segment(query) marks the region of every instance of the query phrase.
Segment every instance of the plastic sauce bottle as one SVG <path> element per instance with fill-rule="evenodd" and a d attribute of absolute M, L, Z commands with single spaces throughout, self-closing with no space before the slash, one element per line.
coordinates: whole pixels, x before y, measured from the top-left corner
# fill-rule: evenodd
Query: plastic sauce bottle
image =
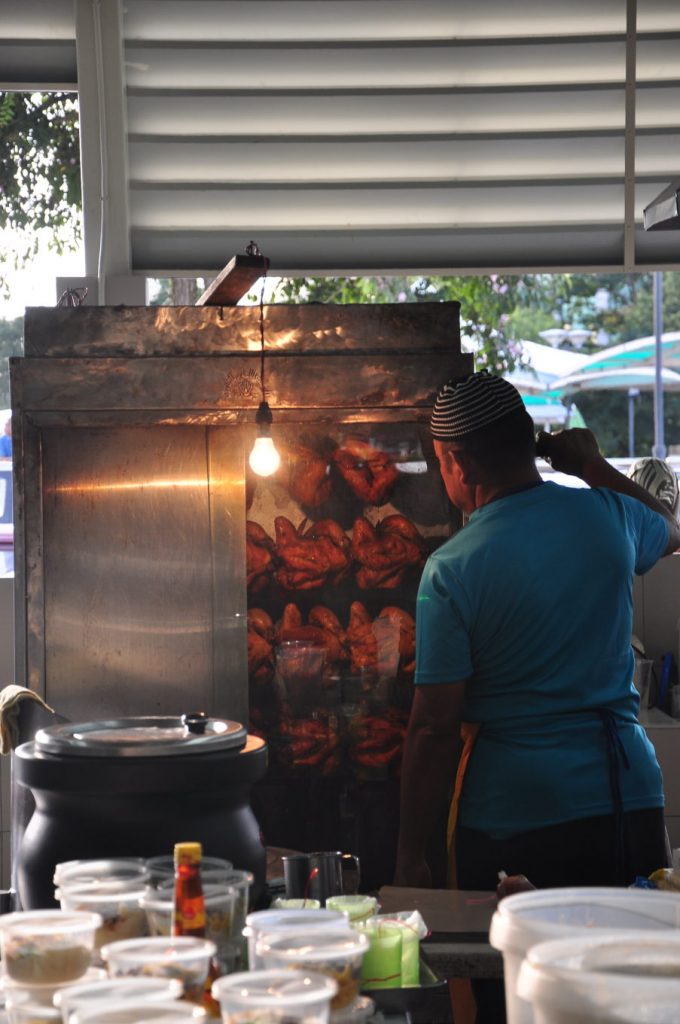
<path fill-rule="evenodd" d="M 197 842 L 175 843 L 174 850 L 175 880 L 171 930 L 171 935 L 201 938 L 206 937 L 206 910 L 201 875 L 202 845 Z M 211 993 L 212 982 L 220 975 L 214 958 L 210 965 L 201 1002 L 209 1017 L 220 1018 L 220 1007 Z"/>
<path fill-rule="evenodd" d="M 175 843 L 174 850 L 175 880 L 171 931 L 174 936 L 206 937 L 206 921 L 205 906 L 201 875 L 202 845 L 196 842 Z"/>

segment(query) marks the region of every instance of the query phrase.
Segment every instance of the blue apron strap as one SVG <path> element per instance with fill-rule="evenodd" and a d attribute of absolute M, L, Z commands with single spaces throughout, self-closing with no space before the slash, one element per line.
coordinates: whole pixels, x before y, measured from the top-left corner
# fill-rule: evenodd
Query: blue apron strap
<path fill-rule="evenodd" d="M 624 810 L 621 789 L 621 772 L 623 768 L 629 770 L 630 764 L 622 741 L 619 732 L 615 713 L 611 709 L 601 708 L 596 710 L 603 726 L 608 761 L 610 785 L 615 821 L 615 872 L 620 884 L 626 884 L 624 873 L 626 854 L 624 823 Z"/>

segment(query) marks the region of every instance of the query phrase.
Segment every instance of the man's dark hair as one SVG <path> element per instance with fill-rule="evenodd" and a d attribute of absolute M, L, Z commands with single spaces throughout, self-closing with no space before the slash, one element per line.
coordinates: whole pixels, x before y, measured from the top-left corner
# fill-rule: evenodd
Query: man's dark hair
<path fill-rule="evenodd" d="M 516 410 L 453 442 L 453 447 L 460 448 L 470 453 L 483 471 L 490 473 L 519 469 L 528 465 L 535 459 L 536 454 L 534 422 L 525 410 Z"/>

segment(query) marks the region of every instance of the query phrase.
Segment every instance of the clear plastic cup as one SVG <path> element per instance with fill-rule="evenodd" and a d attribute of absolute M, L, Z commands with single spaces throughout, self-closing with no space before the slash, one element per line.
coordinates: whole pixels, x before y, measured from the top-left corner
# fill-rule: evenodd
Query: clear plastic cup
<path fill-rule="evenodd" d="M 257 955 L 261 958 L 266 970 L 278 970 L 290 968 L 306 972 L 322 973 L 337 983 L 338 990 L 331 1002 L 331 1012 L 341 1010 L 351 1005 L 358 997 L 362 962 L 369 945 L 366 936 L 349 928 L 345 930 L 302 929 L 297 931 L 277 932 L 262 935 L 256 946 Z"/>
<path fill-rule="evenodd" d="M 259 938 L 264 934 L 282 931 L 298 930 L 302 928 L 322 928 L 326 930 L 339 928 L 345 931 L 348 927 L 347 917 L 337 911 L 325 910 L 272 910 L 254 911 L 247 915 L 243 933 L 247 940 L 248 964 L 251 970 L 262 969 L 263 965 L 256 948 Z"/>
<path fill-rule="evenodd" d="M 359 928 L 369 941 L 369 948 L 362 960 L 362 989 L 402 988 L 402 929 L 398 923 L 385 922 L 379 918 L 374 918 L 353 926 Z"/>
<path fill-rule="evenodd" d="M 232 886 L 221 884 L 208 884 L 203 887 L 206 913 L 206 938 L 214 942 L 217 948 L 218 959 L 230 959 L 230 952 L 234 944 L 234 916 L 239 895 L 238 890 Z M 149 890 L 142 896 L 140 904 L 145 914 L 150 934 L 156 936 L 171 935 L 173 904 L 173 886 L 169 885 L 155 890 Z"/>
<path fill-rule="evenodd" d="M 98 914 L 85 912 L 66 912 L 58 910 L 42 910 L 6 914 L 0 917 L 0 948 L 5 974 L 14 982 L 24 986 L 47 985 L 57 986 L 76 980 L 86 973 L 91 965 L 96 929 L 101 926 L 102 920 Z"/>
<path fill-rule="evenodd" d="M 175 868 L 173 855 L 164 855 L 149 858 L 144 862 L 149 875 L 149 884 L 156 889 L 174 878 Z M 201 861 L 201 875 L 203 882 L 220 882 L 224 880 L 222 876 L 233 870 L 233 864 L 224 858 L 204 856 Z"/>
<path fill-rule="evenodd" d="M 118 1004 L 101 1004 L 77 1008 L 70 1017 L 69 1024 L 182 1024 L 182 1022 L 199 1022 L 205 1020 L 206 1012 L 204 1008 L 185 1002 L 169 1002 L 147 1003 L 137 1006 L 129 1002 Z"/>
<path fill-rule="evenodd" d="M 271 904 L 271 909 L 288 910 L 317 910 L 321 909 L 321 905 L 320 901 L 315 899 L 276 897 Z"/>
<path fill-rule="evenodd" d="M 326 909 L 342 912 L 348 919 L 352 925 L 365 921 L 374 916 L 379 912 L 380 907 L 376 898 L 368 895 L 356 894 L 338 895 L 329 896 L 326 901 Z"/>
<path fill-rule="evenodd" d="M 105 1003 L 107 1005 L 124 1003 L 129 1001 L 135 1006 L 147 1003 L 167 1002 L 181 997 L 183 990 L 181 982 L 176 979 L 133 977 L 135 978 L 107 978 L 97 981 L 64 987 L 54 992 L 53 1003 L 60 1010 L 63 1024 L 69 1024 L 70 1014 L 81 1008 L 85 1010 L 93 1005 Z"/>
<path fill-rule="evenodd" d="M 240 938 L 248 911 L 250 895 L 250 891 L 254 882 L 254 877 L 252 873 L 246 870 L 232 869 L 224 879 L 224 883 L 237 889 L 237 898 L 233 926 L 233 936 Z"/>
<path fill-rule="evenodd" d="M 141 901 L 145 894 L 146 889 L 110 889 L 103 883 L 101 887 L 96 884 L 88 884 L 83 888 L 66 883 L 57 890 L 55 894 L 63 911 L 91 911 L 100 915 L 102 923 L 97 929 L 95 935 L 95 949 L 100 950 L 102 946 L 111 942 L 144 936 L 148 934 L 147 916 L 141 906 Z"/>
<path fill-rule="evenodd" d="M 115 888 L 128 888 L 137 889 L 142 888 L 149 882 L 149 871 L 144 861 L 140 858 L 116 858 L 114 859 L 91 859 L 62 862 L 56 865 L 53 879 L 56 887 L 63 888 L 74 885 L 82 888 L 89 884 L 100 888 L 103 884 Z"/>
<path fill-rule="evenodd" d="M 253 1021 L 259 1024 L 282 1024 L 289 1021 L 302 1021 L 306 1024 L 326 1024 L 332 998 L 337 994 L 337 983 L 328 977 L 316 973 L 286 970 L 270 970 L 238 973 L 218 979 L 212 986 L 212 995 L 219 1003 L 224 1024 L 248 1024 Z"/>
<path fill-rule="evenodd" d="M 401 988 L 420 985 L 420 941 L 427 933 L 427 929 L 419 914 L 407 911 L 394 914 L 379 915 L 360 923 L 356 927 L 365 932 L 370 942 L 372 929 L 388 926 L 399 929 L 401 937 Z M 366 958 L 362 970 L 364 976 L 367 976 Z M 420 922 L 413 920 L 414 916 L 420 917 Z"/>
<path fill-rule="evenodd" d="M 112 943 L 102 948 L 100 952 L 112 977 L 149 977 L 176 978 L 182 982 L 186 998 L 197 1003 L 201 1003 L 211 959 L 216 953 L 216 945 L 208 940 L 184 936 L 171 938 L 161 937 L 142 938 Z"/>

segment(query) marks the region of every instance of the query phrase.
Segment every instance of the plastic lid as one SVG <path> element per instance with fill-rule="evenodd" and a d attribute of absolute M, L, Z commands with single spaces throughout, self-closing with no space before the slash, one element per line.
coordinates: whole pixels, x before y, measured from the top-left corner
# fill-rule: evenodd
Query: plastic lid
<path fill-rule="evenodd" d="M 148 1021 L 157 1024 L 163 1022 L 200 1020 L 205 1017 L 205 1011 L 196 1005 L 188 1002 L 159 1002 L 136 1005 L 127 1000 L 123 1002 L 104 1005 L 93 1004 L 86 1006 L 78 1006 L 70 1016 L 70 1024 L 85 1024 L 90 1021 L 94 1024 L 144 1024 Z"/>
<path fill-rule="evenodd" d="M 182 982 L 176 978 L 146 977 L 122 977 L 124 978 L 107 979 L 81 984 L 70 985 L 55 992 L 53 1002 L 58 1007 L 90 1004 L 94 1002 L 119 1003 L 129 1000 L 134 1003 L 172 999 L 179 999 L 183 992 Z"/>
<path fill-rule="evenodd" d="M 378 902 L 376 898 L 368 895 L 356 894 L 350 894 L 346 895 L 336 895 L 329 897 L 326 902 L 326 906 L 330 909 L 340 911 L 347 915 L 350 920 L 361 918 L 374 914 L 378 906 Z"/>
<path fill-rule="evenodd" d="M 16 912 L 0 916 L 0 933 L 10 932 L 39 937 L 65 937 L 69 935 L 79 935 L 86 931 L 93 931 L 102 925 L 102 917 L 98 914 L 86 911 L 64 911 L 54 909 Z"/>
<path fill-rule="evenodd" d="M 279 909 L 271 909 L 248 913 L 245 920 L 247 925 L 255 928 L 259 931 L 266 930 L 267 927 L 278 927 L 282 926 L 295 927 L 314 925 L 326 925 L 338 923 L 347 926 L 347 918 L 341 912 L 328 909 L 297 909 L 293 910 Z"/>
<path fill-rule="evenodd" d="M 66 723 L 47 727 L 38 731 L 35 737 L 36 751 L 67 756 L 96 757 L 156 757 L 206 753 L 243 747 L 247 739 L 246 729 L 239 723 L 224 719 L 205 718 L 203 731 L 197 732 L 189 720 L 194 716 L 175 716 L 139 717 L 75 723 Z"/>
<path fill-rule="evenodd" d="M 99 858 L 95 859 L 74 860 L 58 863 L 55 868 L 53 879 L 54 885 L 79 884 L 99 884 L 104 883 L 113 887 L 136 885 L 145 882 L 150 874 L 142 858 L 127 858 L 107 859 Z"/>
<path fill-rule="evenodd" d="M 316 929 L 312 932 L 302 928 L 295 931 L 291 930 L 283 933 L 264 934 L 257 945 L 258 953 L 265 956 L 271 954 L 288 961 L 320 962 L 337 959 L 350 959 L 358 955 L 363 955 L 369 947 L 369 942 L 366 936 L 350 929 L 345 931 L 338 929 L 333 931 Z"/>
<path fill-rule="evenodd" d="M 242 972 L 224 976 L 216 980 L 212 987 L 212 995 L 219 1001 L 223 996 L 228 998 L 230 1004 L 238 1003 L 245 1007 L 279 1008 L 283 1009 L 291 1004 L 302 1005 L 331 999 L 337 992 L 337 983 L 329 977 L 315 973 L 286 969 Z"/>
<path fill-rule="evenodd" d="M 99 952 L 104 961 L 124 961 L 142 966 L 151 962 L 156 962 L 162 958 L 169 964 L 194 959 L 201 956 L 212 957 L 216 952 L 216 945 L 210 940 L 186 936 L 170 937 L 159 936 L 118 941 L 103 946 Z"/>
<path fill-rule="evenodd" d="M 588 932 L 592 929 L 641 929 L 662 930 L 666 934 L 680 925 L 680 894 L 642 889 L 623 889 L 592 887 L 537 890 L 506 897 L 499 905 L 492 919 L 489 938 L 491 946 L 502 951 L 512 950 L 521 954 L 537 943 L 568 936 L 577 932 Z"/>

